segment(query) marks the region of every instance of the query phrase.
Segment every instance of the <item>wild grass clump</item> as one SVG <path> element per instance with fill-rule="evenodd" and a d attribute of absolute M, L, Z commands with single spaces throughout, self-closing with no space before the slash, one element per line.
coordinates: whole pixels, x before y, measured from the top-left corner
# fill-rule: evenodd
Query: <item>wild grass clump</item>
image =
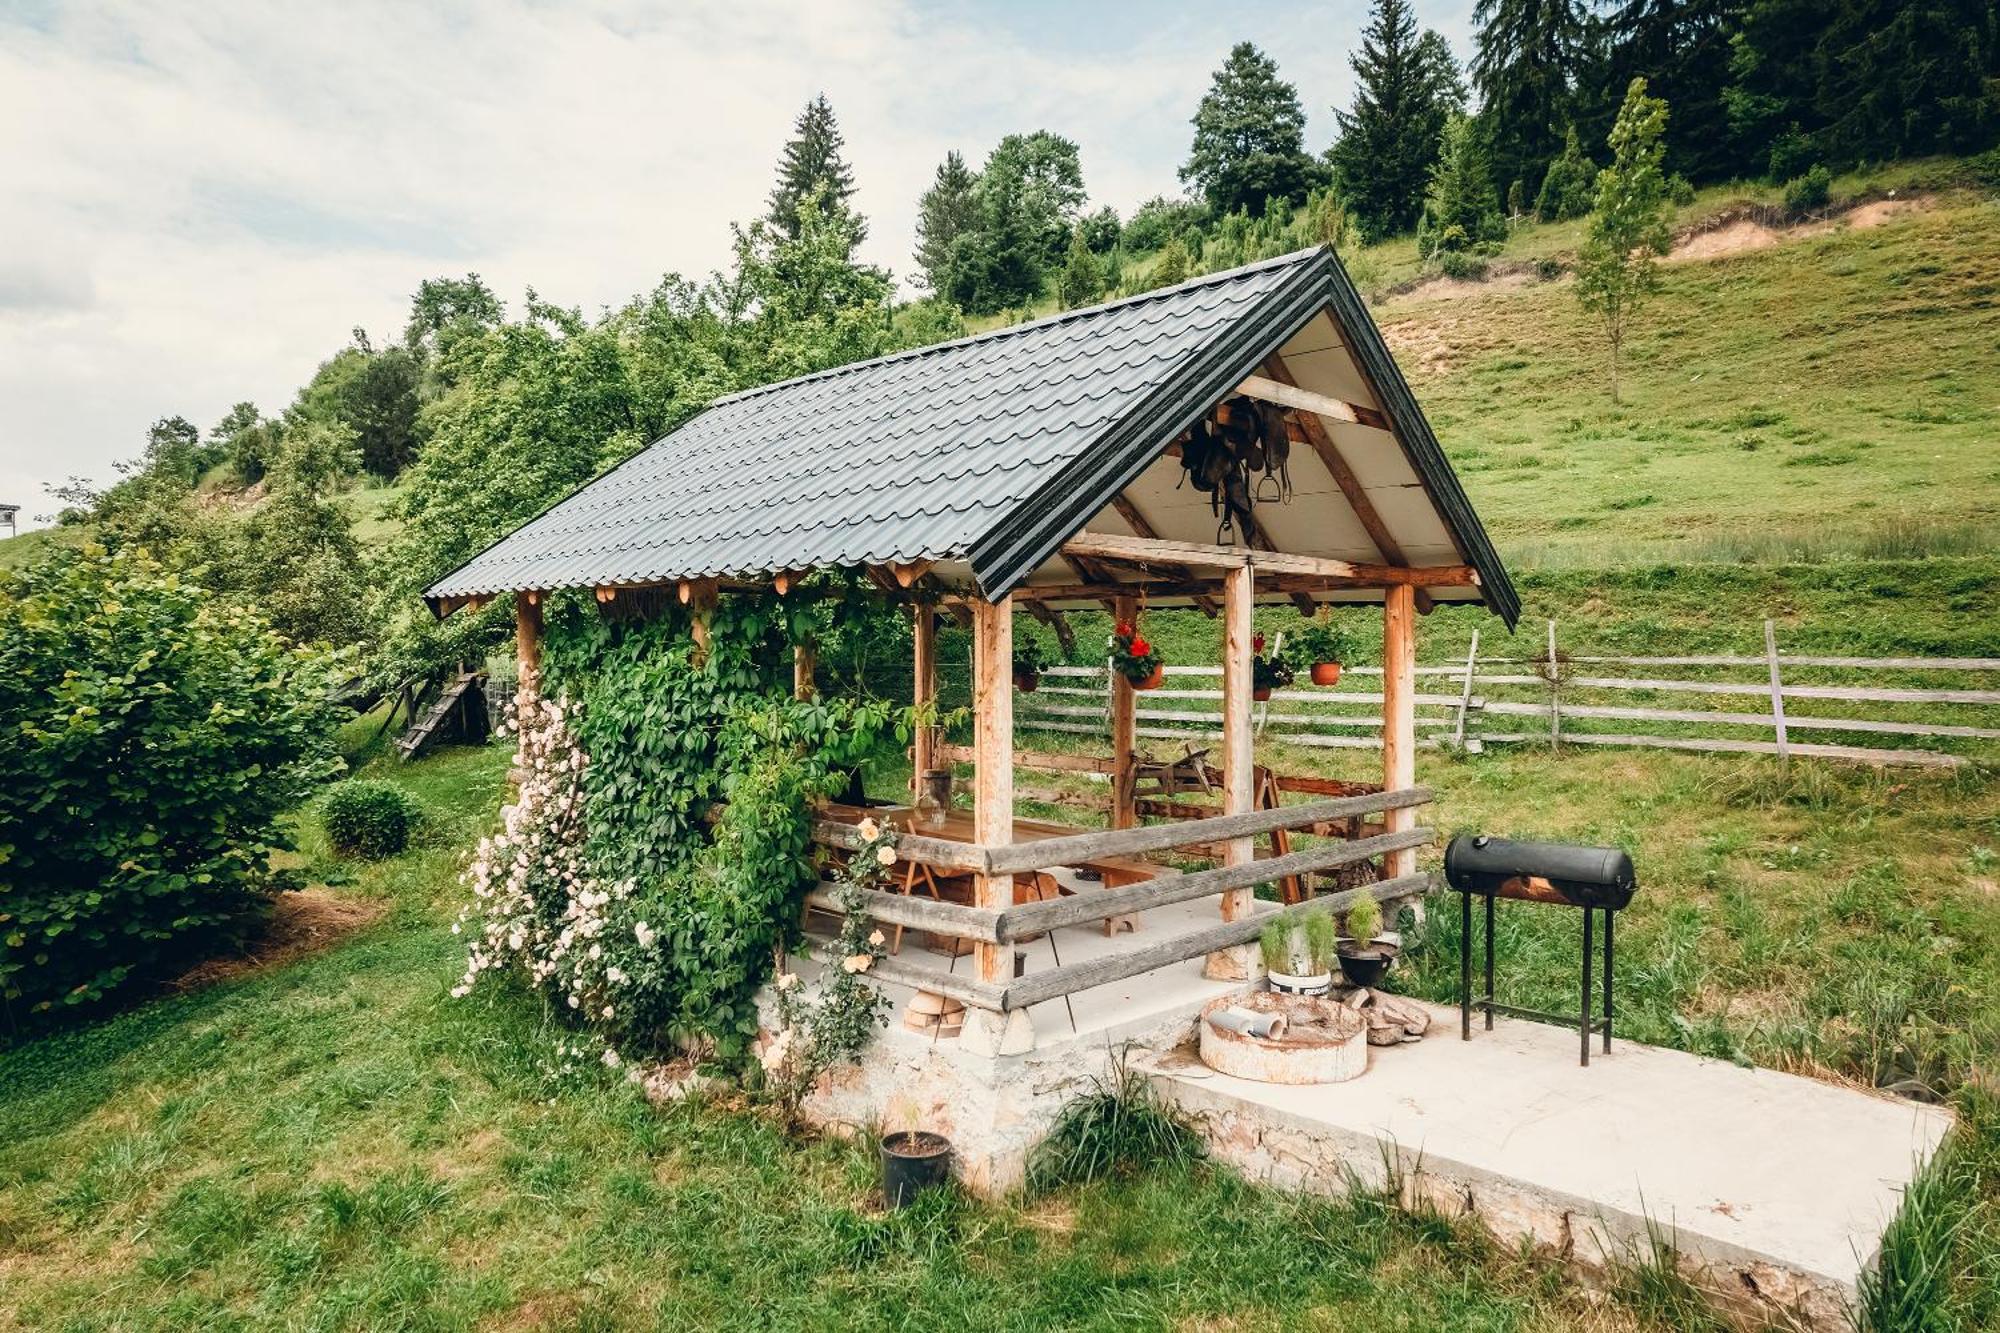
<path fill-rule="evenodd" d="M 1192 1165 L 1206 1155 L 1199 1135 L 1178 1111 L 1163 1100 L 1145 1075 L 1131 1068 L 1123 1051 L 1114 1054 L 1110 1070 L 1092 1080 L 1093 1090 L 1065 1104 L 1047 1136 L 1029 1157 L 1028 1184 L 1034 1193 L 1115 1177 L 1131 1176 L 1159 1167 Z"/>
<path fill-rule="evenodd" d="M 1967 1086 L 1956 1100 L 1961 1121 L 1937 1156 L 1906 1190 L 1900 1211 L 1884 1233 L 1876 1266 L 1861 1276 L 1853 1322 L 1860 1333 L 1927 1333 L 1931 1330 L 1990 1328 L 2000 1321 L 2000 1096 L 1985 1086 Z"/>
<path fill-rule="evenodd" d="M 1612 1265 L 1611 1292 L 1618 1304 L 1631 1311 L 1645 1327 L 1693 1333 L 1731 1333 L 1732 1327 L 1719 1313 L 1709 1297 L 1687 1276 L 1671 1231 L 1649 1217 L 1647 1246 Z"/>

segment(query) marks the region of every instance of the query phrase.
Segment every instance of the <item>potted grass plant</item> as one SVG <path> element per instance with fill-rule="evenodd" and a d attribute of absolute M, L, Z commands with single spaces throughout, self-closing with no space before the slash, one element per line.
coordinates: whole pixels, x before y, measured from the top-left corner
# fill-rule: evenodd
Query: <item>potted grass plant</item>
<path fill-rule="evenodd" d="M 1399 946 L 1382 938 L 1383 917 L 1379 902 L 1370 894 L 1363 893 L 1345 913 L 1345 937 L 1338 941 L 1337 956 L 1341 970 L 1348 983 L 1358 987 L 1373 987 L 1378 984 L 1397 954 Z"/>
<path fill-rule="evenodd" d="M 1331 990 L 1331 966 L 1337 934 L 1331 917 L 1321 909 L 1296 917 L 1288 913 L 1276 914 L 1264 927 L 1259 937 L 1259 947 L 1272 991 L 1301 995 L 1325 995 Z"/>
<path fill-rule="evenodd" d="M 1354 644 L 1352 636 L 1345 627 L 1334 621 L 1325 607 L 1316 616 L 1301 621 L 1288 636 L 1289 645 L 1298 660 L 1309 664 L 1312 684 L 1320 686 L 1332 686 L 1338 683 L 1344 661 L 1353 654 Z"/>
<path fill-rule="evenodd" d="M 1012 671 L 1014 684 L 1017 690 L 1023 693 L 1034 693 L 1038 687 L 1040 675 L 1049 667 L 1048 653 L 1039 640 L 1025 636 L 1017 639 L 1013 654 Z"/>
<path fill-rule="evenodd" d="M 1158 688 L 1164 677 L 1164 659 L 1139 632 L 1135 624 L 1121 621 L 1115 627 L 1110 643 L 1110 653 L 1113 669 L 1122 674 L 1135 690 L 1149 690 Z"/>

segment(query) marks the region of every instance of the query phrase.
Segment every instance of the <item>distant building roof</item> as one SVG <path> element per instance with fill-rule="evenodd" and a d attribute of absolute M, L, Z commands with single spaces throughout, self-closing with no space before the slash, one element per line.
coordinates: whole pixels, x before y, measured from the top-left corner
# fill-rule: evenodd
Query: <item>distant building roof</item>
<path fill-rule="evenodd" d="M 1481 582 L 1463 593 L 1513 620 L 1519 606 L 1504 569 L 1359 297 L 1330 251 L 1318 248 L 1000 331 L 831 370 L 728 397 L 499 541 L 425 592 L 435 610 L 503 591 L 653 583 L 696 577 L 752 578 L 789 570 L 927 561 L 948 565 L 987 598 L 1001 595 L 1046 569 L 1054 551 L 1152 467 L 1153 484 L 1178 474 L 1163 446 L 1274 356 L 1291 359 L 1306 385 L 1314 374 L 1380 413 L 1375 429 L 1349 425 L 1355 450 L 1381 458 L 1361 480 L 1383 497 L 1382 520 L 1407 530 L 1402 545 L 1411 564 L 1470 563 Z M 1359 560 L 1384 559 L 1329 483 L 1280 549 L 1338 541 Z"/>

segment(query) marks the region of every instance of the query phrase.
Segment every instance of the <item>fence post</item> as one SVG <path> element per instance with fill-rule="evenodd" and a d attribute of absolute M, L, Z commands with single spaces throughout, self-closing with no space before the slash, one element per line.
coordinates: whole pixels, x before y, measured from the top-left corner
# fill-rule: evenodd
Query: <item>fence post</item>
<path fill-rule="evenodd" d="M 1774 622 L 1767 617 L 1763 626 L 1770 685 L 1770 696 L 1777 752 L 1781 765 L 1788 765 L 1788 737 L 1783 698 L 1780 662 L 1775 640 Z"/>
<path fill-rule="evenodd" d="M 1547 661 L 1546 670 L 1550 693 L 1550 745 L 1552 754 L 1559 750 L 1561 726 L 1560 705 L 1560 674 L 1557 657 L 1556 624 L 1554 618 L 1547 621 Z"/>
<path fill-rule="evenodd" d="M 1473 692 L 1480 631 L 1476 627 L 1472 634 L 1465 670 L 1461 701 L 1457 712 L 1454 742 L 1456 750 L 1463 751 L 1466 744 L 1467 716 Z"/>

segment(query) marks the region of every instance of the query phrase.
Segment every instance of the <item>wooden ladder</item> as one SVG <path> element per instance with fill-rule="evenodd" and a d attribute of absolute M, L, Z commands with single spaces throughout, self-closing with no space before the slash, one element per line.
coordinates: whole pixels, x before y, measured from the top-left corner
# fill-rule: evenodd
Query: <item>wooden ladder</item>
<path fill-rule="evenodd" d="M 414 759 L 433 739 L 479 678 L 477 672 L 460 672 L 446 684 L 425 710 L 413 720 L 396 742 L 396 746 L 403 760 Z"/>

